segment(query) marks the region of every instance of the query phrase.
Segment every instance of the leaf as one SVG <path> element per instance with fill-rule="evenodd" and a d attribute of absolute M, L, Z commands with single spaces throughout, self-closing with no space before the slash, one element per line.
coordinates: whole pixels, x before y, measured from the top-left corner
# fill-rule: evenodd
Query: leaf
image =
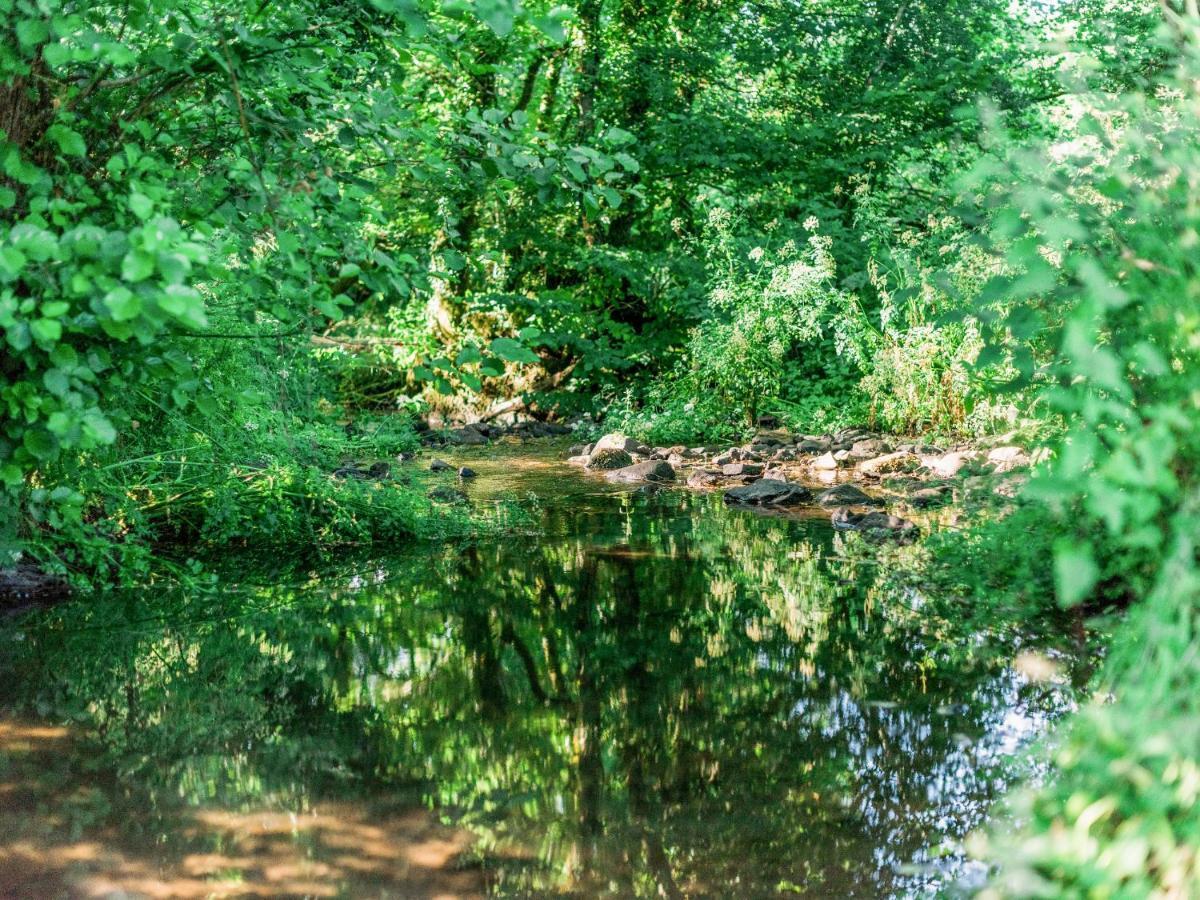
<path fill-rule="evenodd" d="M 506 0 L 476 0 L 475 8 L 476 14 L 498 37 L 504 37 L 511 33 L 514 25 L 517 8 L 517 3 Z"/>
<path fill-rule="evenodd" d="M 69 391 L 70 387 L 69 377 L 60 369 L 48 369 L 43 375 L 43 383 L 48 391 L 56 397 L 62 397 Z"/>
<path fill-rule="evenodd" d="M 496 338 L 489 345 L 490 352 L 501 359 L 511 362 L 524 363 L 536 363 L 540 361 L 538 356 L 518 341 L 511 338 Z"/>
<path fill-rule="evenodd" d="M 41 344 L 54 344 L 62 337 L 62 325 L 57 319 L 41 318 L 31 322 L 29 326 L 33 338 Z"/>
<path fill-rule="evenodd" d="M 56 454 L 59 444 L 52 434 L 42 428 L 31 428 L 26 430 L 22 436 L 22 443 L 26 451 L 37 460 L 48 460 Z"/>
<path fill-rule="evenodd" d="M 43 19 L 23 19 L 17 22 L 15 29 L 18 40 L 22 48 L 29 49 L 46 41 L 49 37 L 49 24 Z"/>
<path fill-rule="evenodd" d="M 1071 607 L 1076 605 L 1086 597 L 1097 582 L 1100 573 L 1094 557 L 1091 545 L 1071 539 L 1060 539 L 1054 546 L 1054 566 L 1057 598 L 1061 607 Z"/>
<path fill-rule="evenodd" d="M 144 220 L 148 219 L 153 213 L 153 202 L 144 194 L 135 191 L 130 196 L 129 204 L 130 208 L 139 219 Z"/>
<path fill-rule="evenodd" d="M 81 135 L 64 125 L 57 123 L 49 127 L 46 132 L 46 137 L 52 140 L 58 145 L 60 152 L 69 156 L 82 157 L 86 155 L 86 145 Z"/>
<path fill-rule="evenodd" d="M 125 256 L 122 263 L 121 275 L 124 280 L 135 283 L 145 280 L 153 274 L 155 269 L 155 260 L 151 255 L 141 250 L 131 250 Z"/>
<path fill-rule="evenodd" d="M 119 286 L 107 293 L 102 302 L 111 314 L 113 319 L 118 322 L 131 320 L 137 317 L 141 311 L 141 300 L 127 288 L 123 286 Z"/>

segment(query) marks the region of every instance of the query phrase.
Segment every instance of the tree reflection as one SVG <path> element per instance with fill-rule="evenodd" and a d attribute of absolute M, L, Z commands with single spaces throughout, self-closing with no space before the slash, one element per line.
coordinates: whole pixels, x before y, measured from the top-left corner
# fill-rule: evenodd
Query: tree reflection
<path fill-rule="evenodd" d="M 1012 623 L 988 632 L 932 600 L 902 593 L 875 562 L 834 559 L 833 535 L 821 520 L 763 518 L 724 509 L 706 498 L 667 493 L 654 496 L 612 494 L 546 511 L 546 539 L 514 539 L 359 564 L 287 587 L 244 587 L 217 596 L 104 598 L 39 614 L 7 648 L 11 702 L 50 710 L 89 726 L 94 745 L 151 803 L 180 792 L 187 803 L 309 802 L 315 797 L 385 794 L 412 785 L 479 837 L 475 848 L 496 892 L 678 897 L 709 893 L 879 896 L 940 883 L 933 848 L 973 828 L 1003 784 L 1012 743 L 1064 698 L 1023 687 L 1008 667 Z"/>

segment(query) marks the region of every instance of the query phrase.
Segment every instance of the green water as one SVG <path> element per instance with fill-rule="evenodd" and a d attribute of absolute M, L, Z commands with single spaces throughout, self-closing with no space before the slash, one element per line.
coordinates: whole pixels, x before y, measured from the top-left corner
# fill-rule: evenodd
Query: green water
<path fill-rule="evenodd" d="M 99 832 L 128 859 L 140 852 L 165 872 L 203 851 L 225 851 L 231 838 L 197 832 L 198 811 L 355 809 L 364 827 L 404 809 L 427 807 L 466 843 L 446 865 L 479 890 L 506 896 L 911 896 L 969 885 L 981 877 L 957 847 L 1022 768 L 1019 751 L 1072 703 L 1069 678 L 1030 682 L 1011 665 L 1019 650 L 1063 642 L 979 617 L 886 579 L 891 567 L 847 556 L 825 513 L 770 517 L 724 507 L 717 495 L 618 489 L 547 458 L 478 454 L 468 459 L 482 476 L 466 488 L 478 505 L 506 496 L 537 497 L 531 532 L 470 544 L 413 547 L 332 565 L 292 558 L 236 564 L 218 592 L 189 596 L 149 590 L 120 597 L 83 599 L 0 628 L 1 703 L 17 715 L 73 724 L 71 748 L 57 755 L 59 786 L 37 805 L 69 839 Z M 406 882 L 412 869 L 366 872 L 352 835 L 337 858 L 315 844 L 301 854 L 324 865 L 304 895 L 434 896 L 452 889 Z M 267 871 L 245 853 L 227 855 L 208 879 L 233 895 Z M 1072 672 L 1071 657 L 1053 649 L 1065 674 Z"/>

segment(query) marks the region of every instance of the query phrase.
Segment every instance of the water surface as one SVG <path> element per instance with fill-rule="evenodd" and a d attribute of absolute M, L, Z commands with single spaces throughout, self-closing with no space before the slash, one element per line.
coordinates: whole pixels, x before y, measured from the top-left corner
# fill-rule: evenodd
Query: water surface
<path fill-rule="evenodd" d="M 509 450 L 463 456 L 482 476 L 466 488 L 477 505 L 532 495 L 536 529 L 502 538 L 339 559 L 230 561 L 218 592 L 149 591 L 72 602 L 0 629 L 0 817 L 0 894 L 94 896 L 108 888 L 133 896 L 300 896 L 920 897 L 979 879 L 958 846 L 1020 770 L 1018 752 L 1072 701 L 1062 680 L 1030 682 L 1011 664 L 1018 653 L 1058 641 L 1004 621 L 988 621 L 888 577 L 896 560 L 850 555 L 819 510 L 772 517 L 723 507 L 719 496 L 613 487 L 543 455 Z"/>

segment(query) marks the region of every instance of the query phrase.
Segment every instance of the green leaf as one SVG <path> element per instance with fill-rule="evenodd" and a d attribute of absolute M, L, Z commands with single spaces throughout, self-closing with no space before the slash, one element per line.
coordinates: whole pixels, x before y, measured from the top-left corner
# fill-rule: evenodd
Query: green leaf
<path fill-rule="evenodd" d="M 1070 539 L 1060 539 L 1056 544 L 1054 550 L 1054 567 L 1057 595 L 1059 604 L 1064 607 L 1072 607 L 1087 597 L 1099 578 L 1099 570 L 1095 561 L 1091 545 Z"/>
<path fill-rule="evenodd" d="M 56 368 L 47 370 L 43 375 L 43 383 L 48 391 L 55 396 L 60 397 L 64 396 L 70 389 L 70 385 L 69 378 L 66 373 Z"/>
<path fill-rule="evenodd" d="M 130 196 L 130 208 L 139 219 L 146 220 L 153 214 L 153 202 L 145 195 L 139 192 L 133 192 Z"/>
<path fill-rule="evenodd" d="M 86 155 L 86 145 L 81 135 L 64 125 L 57 123 L 47 129 L 46 136 L 58 145 L 60 152 L 66 155 L 81 157 Z"/>
<path fill-rule="evenodd" d="M 124 286 L 118 286 L 109 292 L 103 299 L 103 304 L 110 312 L 114 320 L 119 322 L 132 320 L 140 314 L 142 307 L 140 298 Z"/>
<path fill-rule="evenodd" d="M 153 256 L 141 250 L 130 250 L 125 256 L 122 262 L 121 275 L 124 280 L 135 283 L 142 281 L 150 277 L 155 272 L 155 261 Z"/>
<path fill-rule="evenodd" d="M 57 319 L 41 318 L 31 322 L 29 326 L 33 338 L 41 344 L 55 344 L 62 336 L 62 325 Z"/>
<path fill-rule="evenodd" d="M 22 443 L 27 452 L 37 460 L 48 460 L 56 454 L 58 447 L 58 442 L 48 431 L 42 428 L 31 428 L 26 430 L 22 436 Z"/>
<path fill-rule="evenodd" d="M 23 19 L 17 22 L 15 29 L 19 43 L 25 49 L 29 49 L 46 41 L 49 37 L 49 23 L 43 19 Z"/>
<path fill-rule="evenodd" d="M 93 408 L 86 412 L 83 419 L 82 426 L 85 437 L 98 444 L 111 444 L 116 440 L 117 434 L 110 420 L 97 409 Z"/>
<path fill-rule="evenodd" d="M 8 209 L 15 205 L 16 201 L 16 195 L 14 191 L 9 188 L 4 187 L 0 187 L 0 209 Z"/>
<path fill-rule="evenodd" d="M 511 338 L 496 338 L 489 345 L 490 352 L 501 359 L 511 362 L 524 363 L 536 363 L 540 361 L 538 356 L 518 341 Z"/>

